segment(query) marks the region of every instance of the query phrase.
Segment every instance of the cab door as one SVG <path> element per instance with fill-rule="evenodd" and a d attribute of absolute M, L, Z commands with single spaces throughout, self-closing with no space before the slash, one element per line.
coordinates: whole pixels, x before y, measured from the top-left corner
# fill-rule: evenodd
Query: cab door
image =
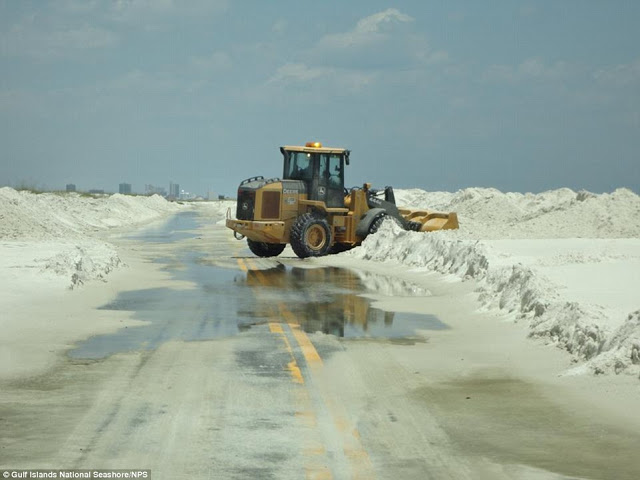
<path fill-rule="evenodd" d="M 327 154 L 321 154 L 318 162 L 317 187 L 313 189 L 316 193 L 316 199 L 324 202 L 329 207 L 344 207 L 344 160 L 341 155 Z"/>

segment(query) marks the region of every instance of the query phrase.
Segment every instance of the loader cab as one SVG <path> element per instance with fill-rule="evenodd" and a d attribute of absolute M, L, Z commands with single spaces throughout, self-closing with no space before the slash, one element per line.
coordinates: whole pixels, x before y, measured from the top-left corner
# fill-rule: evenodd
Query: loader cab
<path fill-rule="evenodd" d="M 297 146 L 285 146 L 280 149 L 283 155 L 284 165 L 283 179 L 299 180 L 305 182 L 310 200 L 324 201 L 328 207 L 344 207 L 344 168 L 349 162 L 349 151 L 344 149 L 324 148 L 318 143 L 309 143 L 303 147 Z"/>

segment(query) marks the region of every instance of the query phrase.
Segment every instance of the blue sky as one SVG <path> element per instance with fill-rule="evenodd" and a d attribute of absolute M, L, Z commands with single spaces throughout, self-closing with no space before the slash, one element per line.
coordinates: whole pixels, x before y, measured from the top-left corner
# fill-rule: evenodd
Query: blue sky
<path fill-rule="evenodd" d="M 0 1 L 0 185 L 24 185 L 56 189 L 73 182 L 81 189 L 116 190 L 120 182 L 132 183 L 134 191 L 143 192 L 145 183 L 168 187 L 170 180 L 197 194 L 211 190 L 233 196 L 240 180 L 254 175 L 281 176 L 280 145 L 318 141 L 353 151 L 346 182 L 453 191 L 472 186 L 495 187 L 504 191 L 537 192 L 562 187 L 602 192 L 625 186 L 640 191 L 640 2 L 635 0 L 463 1 L 389 1 L 222 0 Z"/>

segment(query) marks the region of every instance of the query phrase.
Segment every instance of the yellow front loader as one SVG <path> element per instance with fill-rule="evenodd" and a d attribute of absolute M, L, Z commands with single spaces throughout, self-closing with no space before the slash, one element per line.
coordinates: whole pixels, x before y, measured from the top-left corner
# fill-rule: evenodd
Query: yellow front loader
<path fill-rule="evenodd" d="M 393 221 L 406 230 L 427 231 L 458 228 L 457 214 L 401 208 L 396 206 L 392 187 L 380 191 L 372 189 L 370 184 L 348 189 L 344 188 L 344 171 L 349 162 L 350 151 L 342 148 L 327 148 L 315 142 L 300 146 L 284 146 L 280 148 L 284 161 L 283 178 L 266 179 L 261 176 L 249 178 L 241 183 L 238 189 L 236 218 L 227 218 L 226 224 L 239 239 L 246 237 L 250 250 L 259 257 L 278 256 L 288 243 L 300 258 L 325 255 L 346 250 L 360 244 L 368 235 L 376 232 L 384 221 Z"/>

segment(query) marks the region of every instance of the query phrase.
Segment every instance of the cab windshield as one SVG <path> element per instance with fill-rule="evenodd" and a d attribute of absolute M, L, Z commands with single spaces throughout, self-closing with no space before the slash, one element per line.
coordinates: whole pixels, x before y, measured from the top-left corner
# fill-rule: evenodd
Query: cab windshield
<path fill-rule="evenodd" d="M 285 158 L 283 178 L 307 181 L 311 181 L 316 179 L 322 184 L 334 185 L 338 188 L 342 188 L 344 176 L 343 170 L 344 166 L 344 158 L 341 154 L 297 152 L 285 151 L 284 154 Z"/>
<path fill-rule="evenodd" d="M 310 181 L 313 176 L 313 167 L 314 163 L 317 163 L 317 157 L 320 155 L 316 153 L 294 152 L 285 152 L 285 168 L 283 178 L 288 179 L 303 180 Z"/>

